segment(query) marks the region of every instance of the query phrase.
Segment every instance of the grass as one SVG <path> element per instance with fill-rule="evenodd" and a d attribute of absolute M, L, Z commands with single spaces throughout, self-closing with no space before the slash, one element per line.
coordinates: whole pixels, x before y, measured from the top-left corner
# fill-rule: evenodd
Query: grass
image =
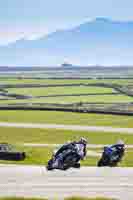
<path fill-rule="evenodd" d="M 0 80 L 1 83 L 10 84 L 27 84 L 25 83 L 31 84 L 35 83 L 40 84 L 40 83 L 47 84 L 64 84 L 68 83 L 66 84 L 71 83 L 94 83 L 98 81 L 92 80 L 84 80 L 82 79 L 78 80 L 64 79 L 66 80 L 57 79 L 59 80 L 55 79 L 57 80 L 51 79 L 40 79 L 42 80 L 36 79 L 16 79 L 18 78 L 10 79 L 11 78 L 7 79 L 8 78 L 4 79 L 5 78 L 1 79 Z"/>
<path fill-rule="evenodd" d="M 49 200 L 45 198 L 46 199 L 42 198 L 31 198 L 17 197 L 4 197 L 0 198 L 0 200 Z M 100 198 L 92 198 L 78 197 L 69 197 L 71 198 L 66 198 L 63 200 L 114 200 L 114 199 Z"/>
<path fill-rule="evenodd" d="M 129 167 L 133 167 L 133 149 L 132 152 L 130 152 L 126 153 L 124 158 L 123 159 L 123 160 L 120 164 L 121 167 L 126 167 L 124 166 Z"/>
<path fill-rule="evenodd" d="M 47 165 L 48 160 L 51 158 L 52 154 L 55 149 L 56 148 L 48 147 L 31 147 L 17 146 L 17 150 L 26 152 L 27 157 L 26 158 L 24 161 L 2 161 L 1 159 L 0 163 L 11 164 L 15 164 L 38 165 Z M 133 167 L 133 163 L 132 152 L 129 152 L 127 151 L 123 159 L 123 161 L 117 166 L 126 167 Z M 97 166 L 97 163 L 99 159 L 100 158 L 96 157 L 89 156 L 83 161 L 81 161 L 81 165 L 84 166 Z M 91 150 L 97 152 L 97 149 L 96 151 L 93 149 L 94 150 Z M 92 149 L 87 149 L 90 150 Z M 102 152 L 101 150 L 100 152 Z"/>
<path fill-rule="evenodd" d="M 93 144 L 112 144 L 116 142 L 119 138 L 123 139 L 126 143 L 127 144 L 133 144 L 133 135 L 120 134 L 104 133 L 98 133 L 82 132 L 71 131 L 53 130 L 31 129 L 6 128 L 0 128 L 0 134 L 1 142 L 7 142 L 16 145 L 17 149 L 21 151 L 25 151 L 27 155 L 27 156 L 26 160 L 18 162 L 6 161 L 1 161 L 0 163 L 10 163 L 29 164 L 33 164 L 46 165 L 48 160 L 51 158 L 52 153 L 55 148 L 53 147 L 29 147 L 23 146 L 23 143 L 36 143 L 61 144 L 66 142 L 67 141 L 79 139 L 81 137 L 85 137 L 88 139 L 88 143 Z M 120 166 L 126 166 L 133 167 L 133 163 L 132 152 L 127 152 L 122 163 L 121 162 Z M 82 161 L 81 164 L 87 166 L 96 166 L 98 159 L 97 157 L 93 157 L 89 156 L 86 160 Z M 94 149 L 92 150 L 97 152 L 102 152 L 102 149 Z M 91 150 L 90 147 L 89 150 Z"/>
<path fill-rule="evenodd" d="M 112 144 L 116 142 L 120 138 L 125 141 L 126 144 L 133 144 L 133 134 L 130 135 L 118 133 L 117 134 L 113 133 L 105 132 L 106 133 L 101 132 L 73 131 L 62 130 L 50 129 L 45 129 L 17 128 L 7 128 L 1 127 L 0 130 L 0 138 L 1 142 L 7 142 L 15 144 L 31 143 L 35 143 L 54 144 L 61 144 L 66 142 L 67 141 L 76 140 L 80 138 L 81 137 L 85 137 L 88 141 L 88 143 L 93 144 Z"/>
<path fill-rule="evenodd" d="M 0 134 L 1 142 L 7 142 L 16 145 L 18 150 L 25 151 L 27 155 L 27 156 L 26 160 L 18 162 L 6 161 L 1 161 L 1 163 L 10 163 L 29 164 L 33 164 L 46 165 L 47 161 L 49 160 L 54 149 L 53 147 L 25 147 L 24 148 L 23 143 L 36 143 L 61 144 L 66 142 L 67 141 L 79 139 L 80 137 L 84 137 L 87 138 L 89 144 L 112 144 L 116 142 L 120 138 L 125 141 L 126 144 L 133 144 L 133 135 L 120 134 L 108 133 L 92 132 L 94 133 L 82 131 L 76 132 L 78 131 L 71 131 L 48 129 L 29 129 L 23 128 L 25 129 L 15 128 L 2 128 L 1 126 L 0 130 Z M 125 156 L 123 162 L 119 165 L 122 166 L 129 166 L 129 167 L 133 166 L 133 163 L 132 152 L 128 152 Z M 99 158 L 89 156 L 85 161 L 82 161 L 82 165 L 89 166 L 96 166 L 98 159 Z M 98 151 L 94 149 L 93 149 L 94 151 Z M 102 151 L 100 148 L 99 150 Z"/>
<path fill-rule="evenodd" d="M 27 157 L 26 158 L 24 161 L 2 161 L 1 159 L 0 163 L 11 164 L 16 164 L 33 165 L 43 165 L 43 166 L 47 165 L 48 160 L 51 158 L 52 154 L 55 149 L 56 148 L 48 147 L 31 147 L 17 146 L 17 150 L 26 152 Z M 129 152 L 127 151 L 123 159 L 123 161 L 117 166 L 124 167 L 133 167 L 133 163 L 132 152 Z M 97 166 L 97 163 L 99 159 L 99 157 L 95 157 L 89 156 L 83 161 L 81 161 L 81 166 Z M 95 149 L 91 150 L 97 152 L 97 150 L 93 150 Z M 92 149 L 87 149 L 90 150 Z M 101 150 L 100 152 L 102 152 Z"/>
<path fill-rule="evenodd" d="M 48 97 L 36 99 L 30 99 L 22 100 L 24 99 L 15 100 L 17 99 L 11 100 L 1 100 L 0 102 L 1 104 L 16 103 L 69 103 L 82 102 L 87 103 L 85 102 L 102 103 L 114 103 L 118 102 L 123 103 L 131 102 L 133 101 L 133 97 L 131 97 L 124 95 L 119 94 L 115 95 L 104 95 L 100 94 L 98 95 L 94 95 L 82 96 L 84 95 L 78 96 L 73 96 L 57 97 Z"/>
<path fill-rule="evenodd" d="M 68 103 L 81 102 L 79 101 L 86 102 L 93 102 L 97 103 L 102 102 L 106 102 L 110 103 L 117 102 L 132 102 L 133 98 L 122 94 L 112 95 L 111 93 L 115 91 L 115 90 L 111 88 L 97 87 L 90 87 L 82 86 L 78 87 L 74 86 L 75 87 L 61 87 L 41 88 L 13 88 L 8 89 L 9 93 L 14 93 L 28 95 L 39 96 L 52 95 L 63 94 L 61 95 L 70 94 L 81 94 L 80 96 L 55 97 L 51 97 L 38 99 L 16 100 L 17 99 L 11 100 L 1 100 L 0 103 L 5 103 L 3 104 L 10 103 L 38 103 Z M 28 83 L 33 84 L 33 83 L 56 84 L 64 84 L 83 83 L 116 83 L 125 85 L 125 83 L 132 83 L 132 80 L 31 80 L 25 80 L 11 79 L 7 80 L 1 79 L 0 83 L 20 84 L 24 83 Z M 88 93 L 92 94 L 92 95 L 84 96 L 82 94 L 90 94 Z M 106 95 L 101 95 L 104 93 Z M 93 95 L 94 94 L 98 94 L 97 95 Z"/>
<path fill-rule="evenodd" d="M 71 198 L 66 198 L 63 200 L 116 200 L 114 199 L 105 198 L 101 197 L 93 198 L 79 197 L 69 197 Z"/>
<path fill-rule="evenodd" d="M 82 125 L 99 126 L 103 126 L 122 127 L 133 127 L 133 117 L 131 116 L 108 115 L 100 114 L 76 113 L 58 112 L 54 111 L 2 111 L 1 109 L 0 114 L 0 123 L 1 121 L 6 122 L 20 122 L 31 123 L 29 122 L 36 123 L 46 123 L 61 124 Z"/>
<path fill-rule="evenodd" d="M 50 79 L 45 79 L 41 80 L 37 79 L 20 79 L 16 78 L 12 79 L 8 78 L 0 78 L 0 83 L 7 84 L 25 84 L 27 83 L 31 84 L 35 83 L 40 84 L 38 83 L 49 84 L 60 84 L 77 83 L 104 83 L 102 82 L 107 83 L 113 83 L 126 85 L 128 84 L 132 84 L 133 82 L 130 78 L 129 80 L 127 79 L 119 79 L 121 80 L 111 79 L 100 80 L 90 79 L 86 80 L 82 79 L 70 80 L 72 79 L 63 79 L 65 80 L 57 79 L 56 80 Z"/>
<path fill-rule="evenodd" d="M 17 197 L 1 197 L 0 200 L 49 200 L 45 198 L 41 199 L 43 198 L 31 198 Z"/>
<path fill-rule="evenodd" d="M 133 153 L 133 149 L 127 150 L 129 149 L 127 149 L 123 158 L 121 162 L 119 163 L 118 164 L 119 167 L 133 167 L 133 159 L 132 155 Z M 100 158 L 96 157 L 88 156 L 86 160 L 82 161 L 81 160 L 81 165 L 86 166 L 96 166 L 99 159 Z M 99 152 L 99 151 L 93 149 L 92 151 Z M 103 151 L 101 148 L 100 153 Z M 90 150 L 89 148 L 88 150 Z"/>
<path fill-rule="evenodd" d="M 73 86 L 69 87 L 54 87 L 38 88 L 20 88 L 10 89 L 12 88 L 8 89 L 9 94 L 10 93 L 15 93 L 19 94 L 30 95 L 28 94 L 35 96 L 48 95 L 52 95 L 63 94 L 61 95 L 68 94 L 89 94 L 89 93 L 93 94 L 98 93 L 96 94 L 109 93 L 113 92 L 115 91 L 111 88 L 95 87 L 79 86 L 81 87 L 77 86 Z"/>
<path fill-rule="evenodd" d="M 26 159 L 23 161 L 8 161 L 0 160 L 0 163 L 11 164 L 19 164 L 34 165 L 46 165 L 48 161 L 51 157 L 52 153 L 54 149 L 52 148 L 35 148 L 29 147 L 17 146 L 17 150 L 26 152 Z"/>
<path fill-rule="evenodd" d="M 63 143 L 70 140 L 74 140 L 81 137 L 86 137 L 89 143 L 96 144 L 112 144 L 116 142 L 119 138 L 123 139 L 127 144 L 133 144 L 133 135 L 120 134 L 108 133 L 110 132 L 102 133 L 98 132 L 72 131 L 59 130 L 49 129 L 44 129 L 4 128 L 0 127 L 0 138 L 1 142 L 7 142 L 15 145 L 21 150 L 27 152 L 27 156 L 26 160 L 18 163 L 25 164 L 39 164 L 43 165 L 47 163 L 48 160 L 51 156 L 53 149 L 52 147 L 44 148 L 39 147 L 35 148 L 29 147 L 24 147 L 22 143 Z M 0 121 L 7 122 L 45 123 L 81 125 L 100 126 L 125 127 L 133 127 L 133 116 L 118 116 L 108 115 L 77 113 L 72 113 L 41 111 L 0 111 Z M 58 87 L 60 88 L 32 89 L 10 89 L 9 91 L 15 91 L 19 93 L 19 91 L 29 94 L 30 90 L 35 95 L 41 95 L 57 93 L 67 94 L 68 93 L 93 93 L 93 92 L 101 94 L 93 96 L 70 97 L 38 99 L 20 100 L 0 101 L 0 103 L 33 102 L 47 102 L 66 103 L 83 101 L 94 102 L 132 102 L 133 97 L 129 97 L 122 95 L 102 95 L 103 91 L 104 92 L 114 91 L 111 89 L 105 88 L 77 87 L 64 88 Z M 18 79 L 10 80 L 10 79 L 6 81 L 0 80 L 1 83 L 10 83 L 14 84 L 27 83 L 38 83 L 55 84 L 78 83 L 90 83 L 103 82 L 123 84 L 132 83 L 132 80 L 67 80 L 16 80 Z M 133 166 L 132 152 L 128 152 L 125 156 L 123 161 L 119 166 Z M 82 165 L 91 166 L 95 166 L 97 162 L 98 158 L 93 157 L 89 157 L 84 161 L 82 161 Z"/>

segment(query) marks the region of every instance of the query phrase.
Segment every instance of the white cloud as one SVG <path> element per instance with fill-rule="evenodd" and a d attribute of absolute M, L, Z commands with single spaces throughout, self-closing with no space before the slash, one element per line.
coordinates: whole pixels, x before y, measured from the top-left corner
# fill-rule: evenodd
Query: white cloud
<path fill-rule="evenodd" d="M 0 33 L 0 45 L 6 45 L 10 43 L 15 42 L 17 40 L 24 38 L 28 40 L 34 40 L 38 38 L 42 37 L 48 34 L 49 32 L 46 30 L 40 28 L 40 30 L 38 27 L 30 28 L 26 28 L 28 27 L 24 28 L 25 27 L 18 28 L 17 27 L 13 28 L 11 28 L 7 27 L 9 28 L 4 27 L 6 28 L 1 28 Z"/>
<path fill-rule="evenodd" d="M 77 26 L 85 21 L 89 21 L 91 19 L 83 19 L 85 20 L 80 20 L 68 22 L 67 21 L 65 22 L 63 21 L 59 23 L 50 22 L 46 24 L 42 23 L 42 24 L 39 23 L 35 24 L 21 25 L 23 24 L 18 25 L 6 26 L 1 26 L 0 29 L 0 45 L 6 45 L 9 43 L 15 42 L 17 40 L 24 38 L 28 40 L 34 40 L 45 36 L 49 34 L 50 33 L 54 32 L 58 30 L 70 29 L 76 26 Z"/>

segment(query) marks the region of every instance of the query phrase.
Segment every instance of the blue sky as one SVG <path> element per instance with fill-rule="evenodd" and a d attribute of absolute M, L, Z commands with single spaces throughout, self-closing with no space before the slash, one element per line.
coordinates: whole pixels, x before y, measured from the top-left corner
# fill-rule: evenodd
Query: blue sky
<path fill-rule="evenodd" d="M 14 41 L 23 37 L 29 39 L 33 39 L 55 31 L 59 29 L 63 29 L 70 28 L 79 24 L 93 19 L 97 17 L 105 17 L 110 18 L 116 20 L 126 21 L 133 20 L 133 0 L 0 0 L 0 44 L 5 44 Z"/>

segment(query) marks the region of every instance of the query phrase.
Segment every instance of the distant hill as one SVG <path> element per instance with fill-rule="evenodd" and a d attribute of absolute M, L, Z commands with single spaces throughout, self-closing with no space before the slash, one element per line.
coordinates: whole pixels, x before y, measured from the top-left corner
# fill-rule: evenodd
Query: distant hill
<path fill-rule="evenodd" d="M 13 66 L 11 65 L 24 66 L 45 66 L 60 65 L 66 60 L 70 63 L 77 65 L 133 65 L 133 22 L 125 22 L 113 21 L 109 19 L 103 18 L 96 18 L 95 20 L 82 24 L 69 30 L 65 30 L 57 31 L 39 39 L 35 40 L 28 40 L 22 39 L 10 44 L 6 46 L 0 47 L 0 66 L 4 65 Z"/>

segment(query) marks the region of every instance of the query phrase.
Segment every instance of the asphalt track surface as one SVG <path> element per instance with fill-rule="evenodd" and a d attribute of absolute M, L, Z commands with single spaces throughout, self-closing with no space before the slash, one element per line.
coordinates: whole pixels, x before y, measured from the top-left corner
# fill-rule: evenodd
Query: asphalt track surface
<path fill-rule="evenodd" d="M 57 170 L 51 171 L 47 171 L 43 165 L 43 167 L 39 166 L 5 165 L 0 165 L 0 197 L 7 196 L 32 197 L 39 197 L 43 198 L 46 197 L 52 200 L 56 199 L 61 200 L 65 197 L 72 196 L 74 195 L 95 197 L 98 196 L 107 197 L 111 197 L 122 200 L 133 200 L 133 168 L 108 168 L 86 167 L 81 167 L 81 169 L 70 169 L 66 171 L 61 171 Z"/>
<path fill-rule="evenodd" d="M 7 122 L 0 122 L 0 127 L 8 127 L 25 128 L 35 128 L 46 129 L 50 129 L 67 130 L 84 131 L 90 131 L 99 132 L 99 131 L 103 132 L 120 133 L 133 134 L 133 128 L 121 128 L 105 126 L 88 126 L 72 125 L 55 124 L 46 124 L 30 123 L 15 123 L 9 122 L 11 123 Z"/>

